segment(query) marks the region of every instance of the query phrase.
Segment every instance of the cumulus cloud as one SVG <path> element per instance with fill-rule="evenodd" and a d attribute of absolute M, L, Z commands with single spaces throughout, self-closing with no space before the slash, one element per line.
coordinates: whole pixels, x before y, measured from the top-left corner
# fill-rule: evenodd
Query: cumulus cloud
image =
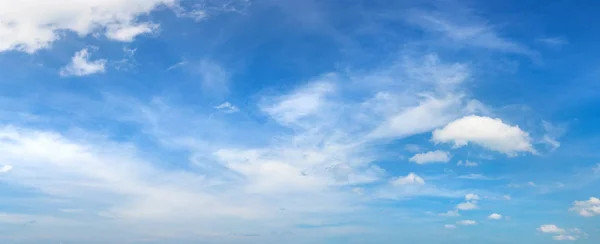
<path fill-rule="evenodd" d="M 498 220 L 502 219 L 502 215 L 495 213 L 494 213 L 490 215 L 489 214 L 488 219 L 496 220 Z"/>
<path fill-rule="evenodd" d="M 555 235 L 551 238 L 558 241 L 574 241 L 578 239 L 582 236 L 586 236 L 587 234 L 583 232 L 579 229 L 578 228 L 574 228 L 566 230 L 555 225 L 551 224 L 541 225 L 537 230 L 540 232 L 548 234 L 553 234 Z"/>
<path fill-rule="evenodd" d="M 572 208 L 570 208 L 570 211 L 576 212 L 580 215 L 586 217 L 592 217 L 598 215 L 600 215 L 600 199 L 598 198 L 592 197 L 588 200 L 584 201 L 575 201 Z"/>
<path fill-rule="evenodd" d="M 440 163 L 445 163 L 449 161 L 451 156 L 448 152 L 444 151 L 436 150 L 437 151 L 432 151 L 424 153 L 420 153 L 415 155 L 408 160 L 410 161 L 419 164 Z"/>
<path fill-rule="evenodd" d="M 6 173 L 12 170 L 13 168 L 13 166 L 11 165 L 2 165 L 0 168 L 0 173 Z"/>
<path fill-rule="evenodd" d="M 74 56 L 72 57 L 71 62 L 60 70 L 60 76 L 84 76 L 93 74 L 97 73 L 101 73 L 105 72 L 105 68 L 106 60 L 102 59 L 92 61 L 89 56 L 90 56 L 88 49 L 83 49 L 77 52 L 76 52 Z"/>
<path fill-rule="evenodd" d="M 563 233 L 567 232 L 563 229 L 558 227 L 558 226 L 550 224 L 545 224 L 547 225 L 541 225 L 538 229 L 538 231 L 545 233 L 556 233 L 561 234 L 559 233 Z"/>
<path fill-rule="evenodd" d="M 478 164 L 477 162 L 473 162 L 468 160 L 462 161 L 463 160 L 459 160 L 457 164 L 457 166 L 471 167 L 475 167 L 479 165 Z"/>
<path fill-rule="evenodd" d="M 214 107 L 214 108 L 224 112 L 227 113 L 234 113 L 239 111 L 239 109 L 235 106 L 233 105 L 229 102 L 225 102 L 219 105 Z"/>
<path fill-rule="evenodd" d="M 502 120 L 479 116 L 472 115 L 460 118 L 450 123 L 441 129 L 436 129 L 433 133 L 432 140 L 437 143 L 452 143 L 457 147 L 461 147 L 471 143 L 481 146 L 487 149 L 503 153 L 513 156 L 520 152 L 526 152 L 535 153 L 535 150 L 531 144 L 531 140 L 528 134 L 520 129 L 518 126 L 513 126 L 505 124 Z"/>
<path fill-rule="evenodd" d="M 457 221 L 457 224 L 462 225 L 476 225 L 477 223 L 476 221 L 470 220 L 460 220 L 462 221 Z"/>
<path fill-rule="evenodd" d="M 413 173 L 409 173 L 407 176 L 403 177 L 399 177 L 391 181 L 392 185 L 421 185 L 425 184 L 425 183 L 424 179 L 420 177 Z"/>
<path fill-rule="evenodd" d="M 0 1 L 0 51 L 15 50 L 31 53 L 50 46 L 52 42 L 60 39 L 63 31 L 70 31 L 80 36 L 84 36 L 94 33 L 100 33 L 110 39 L 118 41 L 132 41 L 135 37 L 145 33 L 153 32 L 158 25 L 148 22 L 140 21 L 140 16 L 146 15 L 161 6 L 174 6 L 177 0 L 117 0 L 95 1 L 73 1 L 68 4 L 57 4 L 53 1 L 37 0 L 24 0 L 22 1 Z"/>
<path fill-rule="evenodd" d="M 470 201 L 475 200 L 479 200 L 481 199 L 478 195 L 470 193 L 469 195 L 468 193 L 465 197 L 465 200 Z"/>
<path fill-rule="evenodd" d="M 464 203 L 459 203 L 456 207 L 457 209 L 465 211 L 470 210 L 478 209 L 478 207 L 475 203 L 471 202 L 462 202 Z"/>

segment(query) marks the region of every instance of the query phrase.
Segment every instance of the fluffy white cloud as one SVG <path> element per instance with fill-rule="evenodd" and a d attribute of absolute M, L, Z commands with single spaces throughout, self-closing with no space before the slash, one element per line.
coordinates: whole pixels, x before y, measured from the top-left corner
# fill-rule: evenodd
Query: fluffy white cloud
<path fill-rule="evenodd" d="M 507 154 L 512 156 L 520 152 L 527 152 L 534 153 L 536 152 L 531 144 L 529 135 L 518 127 L 505 124 L 499 119 L 472 115 L 463 117 L 452 122 L 441 129 L 436 129 L 433 134 L 432 140 L 437 143 L 452 143 L 457 147 L 461 147 L 471 143 L 479 145 L 487 149 Z"/>
<path fill-rule="evenodd" d="M 88 49 L 83 49 L 77 52 L 76 52 L 74 56 L 72 57 L 71 62 L 60 70 L 60 76 L 83 76 L 90 75 L 96 73 L 101 73 L 105 72 L 105 68 L 106 60 L 102 59 L 91 61 L 89 55 Z"/>
<path fill-rule="evenodd" d="M 443 226 L 445 227 L 443 228 L 452 229 L 456 228 L 456 226 L 451 224 L 447 224 Z"/>
<path fill-rule="evenodd" d="M 418 164 L 439 163 L 445 163 L 449 161 L 451 156 L 448 152 L 444 151 L 436 150 L 437 151 L 432 151 L 424 153 L 420 153 L 415 155 L 409 159 L 409 161 L 414 162 Z"/>
<path fill-rule="evenodd" d="M 424 179 L 420 177 L 413 173 L 409 173 L 407 176 L 403 177 L 399 177 L 391 181 L 392 185 L 397 185 L 395 186 L 402 185 L 421 185 L 425 184 L 425 183 Z"/>
<path fill-rule="evenodd" d="M 280 97 L 274 103 L 262 106 L 263 110 L 279 122 L 286 124 L 294 123 L 303 118 L 325 110 L 324 106 L 327 106 L 327 102 L 326 97 L 335 91 L 335 85 L 325 80 L 336 79 L 331 75 L 327 75 L 323 77 L 324 81 L 320 82 L 316 82 L 295 91 L 288 95 Z"/>
<path fill-rule="evenodd" d="M 476 225 L 477 223 L 476 221 L 470 220 L 460 220 L 462 221 L 457 221 L 457 224 L 462 225 Z"/>
<path fill-rule="evenodd" d="M 578 228 L 574 228 L 566 230 L 558 227 L 558 226 L 550 224 L 540 226 L 537 230 L 540 232 L 550 234 L 555 234 L 555 236 L 551 237 L 555 240 L 560 241 L 573 241 L 578 239 L 582 236 L 586 236 L 587 234 L 583 232 L 579 229 Z"/>
<path fill-rule="evenodd" d="M 575 201 L 572 208 L 570 208 L 570 212 L 571 211 L 577 212 L 580 215 L 586 217 L 590 217 L 598 215 L 600 215 L 600 200 L 599 198 L 591 197 L 589 200 L 585 201 Z"/>
<path fill-rule="evenodd" d="M 477 162 L 473 162 L 468 160 L 462 161 L 463 160 L 459 160 L 457 164 L 457 166 L 471 167 L 475 167 L 479 165 L 478 164 Z"/>
<path fill-rule="evenodd" d="M 547 225 L 541 225 L 538 229 L 538 231 L 545 233 L 556 233 L 560 234 L 561 233 L 565 233 L 566 231 L 564 229 L 560 228 L 555 225 L 549 224 L 545 224 Z"/>
<path fill-rule="evenodd" d="M 225 102 L 219 105 L 214 107 L 214 108 L 224 112 L 227 113 L 234 113 L 239 111 L 239 109 L 235 106 L 233 105 L 229 102 Z"/>
<path fill-rule="evenodd" d="M 12 165 L 2 165 L 2 167 L 0 167 L 0 173 L 5 173 L 10 171 L 14 168 L 13 167 Z"/>
<path fill-rule="evenodd" d="M 476 200 L 474 201 L 479 200 L 481 199 L 478 195 L 470 193 L 470 194 L 465 195 L 465 200 L 469 201 Z"/>
<path fill-rule="evenodd" d="M 464 211 L 478 209 L 478 206 L 473 202 L 462 202 L 464 203 L 459 203 L 456 207 L 456 209 L 462 210 Z"/>
<path fill-rule="evenodd" d="M 495 213 L 494 213 L 490 215 L 489 214 L 488 219 L 496 220 L 498 220 L 502 219 L 502 215 Z"/>
<path fill-rule="evenodd" d="M 18 1 L 6 0 L 0 0 L 0 51 L 15 50 L 31 53 L 43 48 L 47 48 L 54 41 L 61 39 L 61 31 L 71 31 L 80 36 L 85 36 L 92 33 L 100 33 L 111 39 L 119 41 L 131 41 L 138 35 L 154 31 L 158 26 L 148 22 L 140 22 L 138 17 L 148 14 L 159 6 L 174 6 L 178 0 L 105 0 L 101 1 L 91 0 L 72 0 L 58 4 L 54 1 L 38 0 L 22 0 Z"/>

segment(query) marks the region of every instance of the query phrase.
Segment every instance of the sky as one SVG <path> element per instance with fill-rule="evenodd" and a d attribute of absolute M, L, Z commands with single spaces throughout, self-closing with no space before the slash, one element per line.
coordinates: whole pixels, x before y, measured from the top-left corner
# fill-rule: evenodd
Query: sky
<path fill-rule="evenodd" d="M 325 243 L 435 243 L 538 244 L 561 242 L 600 243 L 600 97 L 599 48 L 598 3 L 591 1 L 366 0 L 362 1 L 272 0 L 0 0 L 0 242 L 8 244 L 71 243 L 215 243 Z"/>

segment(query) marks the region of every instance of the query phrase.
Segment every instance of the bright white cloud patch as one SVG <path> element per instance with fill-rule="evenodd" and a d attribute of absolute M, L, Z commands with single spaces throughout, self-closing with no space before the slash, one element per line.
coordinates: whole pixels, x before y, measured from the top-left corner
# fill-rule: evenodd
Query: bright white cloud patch
<path fill-rule="evenodd" d="M 105 59 L 93 60 L 95 61 L 90 60 L 88 49 L 83 49 L 77 52 L 76 52 L 74 56 L 72 57 L 71 62 L 60 70 L 60 76 L 83 76 L 90 75 L 96 73 L 101 73 L 105 72 L 105 67 L 106 61 Z"/>
<path fill-rule="evenodd" d="M 476 221 L 470 220 L 460 220 L 462 221 L 457 221 L 457 224 L 462 225 L 476 225 L 477 223 Z"/>
<path fill-rule="evenodd" d="M 5 173 L 10 171 L 14 168 L 13 167 L 12 165 L 2 165 L 0 168 L 0 173 Z"/>
<path fill-rule="evenodd" d="M 495 213 L 494 213 L 490 215 L 489 214 L 488 219 L 494 220 L 498 220 L 502 219 L 502 215 Z"/>
<path fill-rule="evenodd" d="M 538 228 L 538 231 L 545 233 L 564 233 L 567 232 L 563 229 L 558 227 L 558 226 L 550 224 L 545 224 L 547 225 L 543 225 Z"/>
<path fill-rule="evenodd" d="M 465 200 L 470 201 L 475 200 L 479 200 L 481 199 L 478 195 L 474 194 L 468 194 L 465 196 Z"/>
<path fill-rule="evenodd" d="M 261 109 L 282 123 L 287 124 L 293 123 L 310 115 L 313 115 L 325 109 L 324 106 L 327 106 L 327 102 L 326 97 L 335 91 L 335 85 L 326 81 L 316 82 L 295 91 L 288 95 L 278 98 L 278 100 L 271 104 L 265 105 Z M 334 79 L 333 76 L 325 76 L 324 80 Z"/>
<path fill-rule="evenodd" d="M 573 203 L 573 207 L 569 210 L 576 212 L 580 215 L 586 217 L 590 217 L 598 215 L 600 215 L 600 200 L 599 198 L 591 197 L 589 200 L 585 201 L 576 201 Z"/>
<path fill-rule="evenodd" d="M 450 155 L 449 153 L 444 151 L 436 150 L 437 151 L 432 151 L 424 153 L 420 153 L 415 155 L 408 160 L 410 161 L 419 164 L 440 163 L 445 163 L 449 161 L 450 159 Z"/>
<path fill-rule="evenodd" d="M 499 119 L 494 119 L 486 117 L 471 115 L 456 120 L 450 123 L 443 128 L 434 130 L 432 140 L 437 143 L 452 143 L 457 147 L 461 147 L 471 143 L 479 145 L 487 149 L 511 155 L 521 152 L 525 152 L 536 153 L 531 143 L 529 135 L 518 127 L 505 124 Z"/>
<path fill-rule="evenodd" d="M 582 236 L 586 236 L 587 234 L 583 232 L 579 229 L 578 228 L 574 228 L 566 230 L 555 225 L 551 224 L 541 225 L 537 230 L 540 232 L 548 234 L 553 234 L 555 235 L 551 238 L 554 240 L 561 241 L 574 241 L 578 239 Z"/>
<path fill-rule="evenodd" d="M 239 111 L 239 109 L 235 106 L 228 102 L 225 102 L 219 105 L 214 107 L 214 108 L 224 112 L 227 113 L 234 113 Z"/>
<path fill-rule="evenodd" d="M 464 203 L 459 203 L 456 207 L 457 209 L 465 211 L 470 210 L 478 209 L 478 207 L 475 203 L 471 202 L 462 202 Z"/>
<path fill-rule="evenodd" d="M 407 176 L 403 177 L 399 177 L 391 181 L 392 185 L 397 185 L 395 186 L 402 185 L 421 185 L 425 184 L 425 183 L 424 179 L 420 177 L 413 173 L 409 173 Z"/>
<path fill-rule="evenodd" d="M 21 0 L 17 1 L 7 0 L 0 0 L 0 51 L 15 50 L 32 53 L 40 49 L 49 47 L 52 42 L 61 38 L 61 31 L 71 31 L 80 36 L 85 36 L 92 33 L 100 33 L 111 39 L 119 41 L 131 41 L 138 35 L 151 32 L 156 29 L 156 25 L 148 22 L 141 22 L 138 17 L 149 13 L 161 5 L 168 6 L 173 6 L 177 0 L 105 0 L 99 1 L 89 0 L 68 1 L 58 5 L 56 1 L 36 0 Z"/>

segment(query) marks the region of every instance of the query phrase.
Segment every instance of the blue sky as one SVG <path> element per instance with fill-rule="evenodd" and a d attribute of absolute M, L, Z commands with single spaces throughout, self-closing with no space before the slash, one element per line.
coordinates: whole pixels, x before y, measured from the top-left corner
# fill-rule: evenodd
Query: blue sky
<path fill-rule="evenodd" d="M 22 1 L 0 0 L 0 243 L 484 243 L 597 243 L 600 239 L 600 128 L 597 43 L 600 39 L 594 1 L 383 1 L 122 0 Z"/>

